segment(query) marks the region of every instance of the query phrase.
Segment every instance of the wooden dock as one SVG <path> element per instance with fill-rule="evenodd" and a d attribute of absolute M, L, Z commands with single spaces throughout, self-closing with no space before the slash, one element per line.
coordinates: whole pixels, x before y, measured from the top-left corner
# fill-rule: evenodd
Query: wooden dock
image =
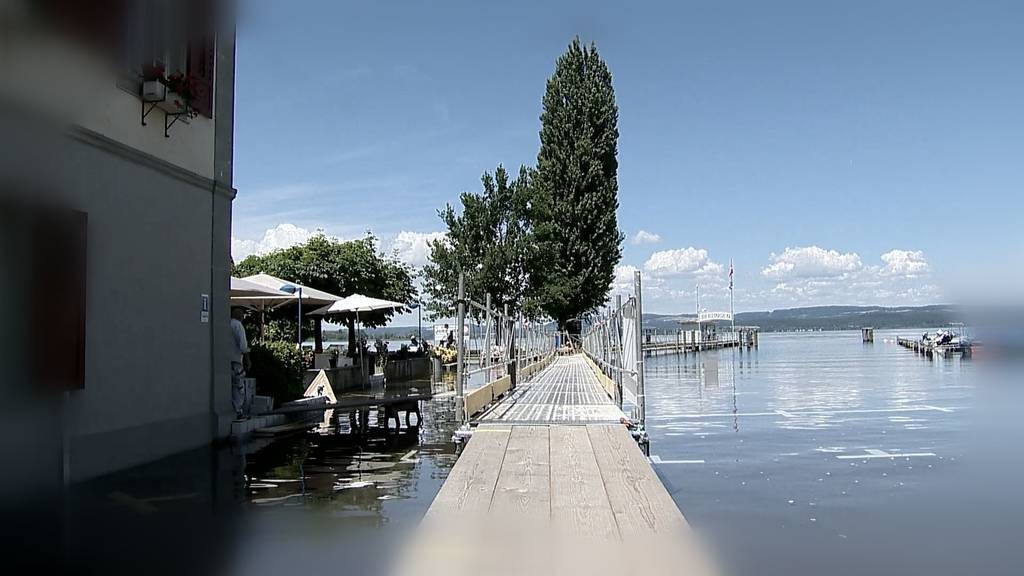
<path fill-rule="evenodd" d="M 476 429 L 428 511 L 410 552 L 404 557 L 400 573 L 461 575 L 478 574 L 622 574 L 628 572 L 651 574 L 714 574 L 686 521 L 625 425 L 619 421 L 625 416 L 611 401 L 590 363 L 583 355 L 556 358 L 531 382 L 523 384 L 480 418 Z"/>
<path fill-rule="evenodd" d="M 897 340 L 898 345 L 930 358 L 940 358 L 963 357 L 969 358 L 972 354 L 972 347 L 968 344 L 937 344 L 930 342 L 902 337 L 898 337 Z"/>
<path fill-rule="evenodd" d="M 689 330 L 681 330 L 673 332 L 661 332 L 653 330 L 645 330 L 642 348 L 645 356 L 650 356 L 666 353 L 685 354 L 727 348 L 749 349 L 758 347 L 760 328 L 755 326 L 737 326 L 734 333 L 728 334 L 723 337 L 710 333 L 703 336 L 697 331 Z"/>
<path fill-rule="evenodd" d="M 744 345 L 736 340 L 715 340 L 696 343 L 692 342 L 668 341 L 647 342 L 643 344 L 643 351 L 646 356 L 669 353 L 681 353 L 686 354 L 719 349 L 738 347 L 742 349 L 745 346 L 749 349 L 749 345 Z"/>

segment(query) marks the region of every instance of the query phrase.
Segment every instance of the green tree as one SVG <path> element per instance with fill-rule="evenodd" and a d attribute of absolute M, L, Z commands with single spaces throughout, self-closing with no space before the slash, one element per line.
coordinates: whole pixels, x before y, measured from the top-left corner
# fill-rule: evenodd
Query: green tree
<path fill-rule="evenodd" d="M 593 44 L 586 48 L 577 37 L 557 62 L 555 72 L 547 82 L 543 103 L 537 171 L 537 185 L 545 198 L 547 226 L 543 229 L 543 239 L 554 245 L 555 255 L 549 259 L 538 294 L 543 310 L 564 329 L 576 318 L 587 314 L 606 302 L 616 266 L 621 258 L 621 244 L 624 237 L 618 228 L 616 214 L 618 206 L 617 161 L 618 113 L 610 71 Z"/>
<path fill-rule="evenodd" d="M 233 276 L 243 277 L 259 273 L 264 273 L 343 297 L 356 293 L 401 302 L 411 302 L 417 294 L 413 281 L 412 269 L 392 255 L 385 254 L 378 250 L 376 237 L 370 234 L 358 240 L 338 241 L 320 233 L 312 237 L 305 243 L 266 254 L 249 256 L 234 267 Z M 369 327 L 383 326 L 394 315 L 393 310 L 359 314 L 359 321 Z M 341 318 L 348 329 L 350 350 L 355 350 L 355 315 L 349 315 Z M 275 319 L 295 329 L 294 309 L 275 314 Z"/>
<path fill-rule="evenodd" d="M 535 196 L 534 172 L 526 167 L 521 167 L 517 178 L 511 178 L 503 166 L 499 165 L 493 174 L 486 172 L 481 177 L 482 193 L 461 193 L 462 210 L 459 214 L 450 204 L 438 212 L 447 229 L 446 238 L 432 243 L 430 262 L 423 268 L 424 290 L 430 299 L 430 311 L 436 316 L 450 316 L 455 305 L 459 271 L 465 272 L 467 295 L 480 301 L 489 292 L 494 308 L 500 309 L 507 304 L 511 313 L 522 312 L 532 316 L 540 312 L 532 295 L 542 270 L 546 245 L 537 239 L 535 224 L 543 207 Z"/>

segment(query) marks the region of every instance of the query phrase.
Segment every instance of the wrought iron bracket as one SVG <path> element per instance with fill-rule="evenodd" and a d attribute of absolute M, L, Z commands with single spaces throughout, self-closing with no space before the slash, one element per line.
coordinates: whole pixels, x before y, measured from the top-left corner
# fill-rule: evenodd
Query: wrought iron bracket
<path fill-rule="evenodd" d="M 165 138 L 170 138 L 169 129 L 183 116 L 187 114 L 187 110 L 186 112 L 174 113 L 166 113 L 164 119 L 164 134 Z"/>
<path fill-rule="evenodd" d="M 154 101 L 148 102 L 142 99 L 141 106 L 141 125 L 146 127 L 146 117 L 156 108 L 159 101 Z M 149 107 L 147 111 L 147 104 L 149 104 Z"/>

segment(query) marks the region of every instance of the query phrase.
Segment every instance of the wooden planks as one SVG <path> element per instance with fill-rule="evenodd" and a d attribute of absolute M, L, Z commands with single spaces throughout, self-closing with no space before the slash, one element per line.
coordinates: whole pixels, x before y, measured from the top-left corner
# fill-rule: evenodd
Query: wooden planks
<path fill-rule="evenodd" d="M 514 426 L 508 442 L 495 489 L 491 510 L 493 515 L 500 520 L 504 515 L 516 523 L 527 523 L 537 525 L 547 525 L 550 519 L 551 501 L 551 487 L 549 430 L 547 426 Z"/>
<path fill-rule="evenodd" d="M 617 421 L 623 414 L 611 401 L 589 362 L 580 357 L 560 357 L 546 367 L 531 383 L 509 395 L 483 418 L 425 517 L 424 524 L 437 520 L 441 522 L 419 532 L 418 547 L 409 551 L 406 573 L 454 576 L 487 573 L 518 575 L 577 573 L 591 576 L 628 573 L 715 575 L 681 513 L 625 427 Z"/>
<path fill-rule="evenodd" d="M 584 426 L 564 425 L 545 425 L 500 427 L 482 426 L 478 428 L 431 507 L 428 514 L 487 515 L 499 523 L 509 519 L 521 523 L 551 525 L 562 531 L 591 538 L 612 539 L 655 534 L 668 534 L 688 528 L 684 518 L 625 428 L 619 425 L 591 425 Z"/>
<path fill-rule="evenodd" d="M 448 477 L 427 513 L 427 518 L 432 520 L 432 516 L 483 516 L 489 509 L 512 429 L 505 427 L 481 427 L 476 432 L 450 473 Z"/>
<path fill-rule="evenodd" d="M 602 477 L 612 512 L 615 516 L 621 538 L 628 539 L 653 534 L 668 534 L 688 528 L 686 523 L 674 502 L 629 434 L 622 426 L 602 425 L 588 425 L 587 430 Z"/>
<path fill-rule="evenodd" d="M 608 499 L 602 476 L 585 426 L 550 426 L 551 478 L 551 523 L 557 532 L 597 540 L 618 540 L 617 524 Z"/>

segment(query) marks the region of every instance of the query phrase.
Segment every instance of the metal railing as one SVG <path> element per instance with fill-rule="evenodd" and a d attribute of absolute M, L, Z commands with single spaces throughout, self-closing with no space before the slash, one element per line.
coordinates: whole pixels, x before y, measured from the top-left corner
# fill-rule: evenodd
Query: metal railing
<path fill-rule="evenodd" d="M 507 305 L 498 310 L 492 306 L 491 295 L 487 294 L 482 304 L 466 296 L 464 274 L 459 274 L 457 309 L 456 410 L 457 418 L 461 421 L 467 420 L 465 397 L 468 392 L 467 385 L 473 377 L 482 374 L 482 387 L 509 375 L 512 389 L 516 386 L 518 377 L 526 366 L 555 354 L 558 340 L 557 332 L 550 322 L 532 322 L 519 315 L 510 314 Z"/>
<path fill-rule="evenodd" d="M 584 352 L 603 372 L 606 376 L 615 382 L 615 402 L 622 410 L 625 405 L 632 405 L 632 417 L 643 425 L 645 418 L 645 404 L 643 362 L 641 277 L 638 270 L 634 275 L 634 294 L 624 301 L 619 294 L 614 307 L 592 319 L 587 331 L 581 336 L 581 345 Z"/>

